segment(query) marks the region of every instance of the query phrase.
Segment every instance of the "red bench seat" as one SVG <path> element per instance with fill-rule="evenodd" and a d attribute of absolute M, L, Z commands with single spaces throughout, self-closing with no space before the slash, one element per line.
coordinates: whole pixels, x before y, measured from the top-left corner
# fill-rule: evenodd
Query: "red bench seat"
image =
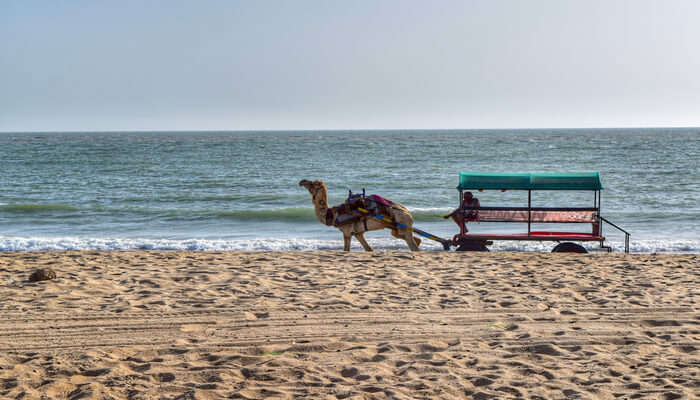
<path fill-rule="evenodd" d="M 605 239 L 599 233 L 597 216 L 599 211 L 594 208 L 548 208 L 506 207 L 480 207 L 470 213 L 472 213 L 461 226 L 461 237 L 468 240 L 522 240 L 545 241 L 602 241 Z M 559 232 L 541 231 L 526 233 L 500 234 L 484 233 L 468 233 L 466 227 L 469 222 L 498 222 L 539 223 L 592 223 L 592 233 L 578 232 Z M 477 217 L 473 218 L 474 211 L 477 213 Z M 471 211 L 466 211 L 467 216 Z"/>
<path fill-rule="evenodd" d="M 524 233 L 502 234 L 491 234 L 487 233 L 481 234 L 475 234 L 469 233 L 461 235 L 461 238 L 468 240 L 522 240 L 545 241 L 600 241 L 604 240 L 604 237 L 588 233 L 576 232 L 531 232 L 530 234 Z"/>
<path fill-rule="evenodd" d="M 595 223 L 598 210 L 594 209 L 580 208 L 533 208 L 531 209 L 519 207 L 482 207 L 476 210 L 478 217 L 476 220 L 482 222 L 521 222 L 526 223 L 529 221 L 533 223 Z"/>

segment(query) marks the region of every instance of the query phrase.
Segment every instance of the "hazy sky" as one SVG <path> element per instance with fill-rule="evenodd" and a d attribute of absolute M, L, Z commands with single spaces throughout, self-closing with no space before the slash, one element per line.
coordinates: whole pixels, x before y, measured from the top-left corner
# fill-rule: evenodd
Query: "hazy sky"
<path fill-rule="evenodd" d="M 0 4 L 0 131 L 69 130 L 168 130 L 480 128 L 668 126 L 700 126 L 700 1 L 644 0 L 527 1 L 327 0 L 268 1 L 202 0 L 197 1 L 3 0 Z"/>

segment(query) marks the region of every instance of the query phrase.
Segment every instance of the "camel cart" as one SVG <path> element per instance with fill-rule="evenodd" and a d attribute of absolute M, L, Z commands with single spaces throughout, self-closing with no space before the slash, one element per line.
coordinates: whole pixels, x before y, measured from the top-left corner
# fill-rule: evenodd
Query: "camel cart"
<path fill-rule="evenodd" d="M 616 228 L 625 235 L 624 253 L 629 253 L 629 233 L 600 215 L 602 186 L 598 172 L 574 173 L 505 173 L 461 172 L 458 189 L 460 196 L 460 205 L 465 191 L 498 190 L 502 192 L 510 190 L 527 191 L 527 207 L 482 206 L 459 210 L 462 216 L 458 221 L 461 232 L 453 237 L 453 245 L 458 246 L 457 251 L 488 251 L 487 246 L 498 240 L 554 241 L 559 243 L 552 252 L 566 252 L 587 253 L 586 249 L 576 242 L 599 242 L 602 250 L 612 251 L 611 246 L 606 246 L 602 228 L 604 223 Z M 533 193 L 538 191 L 570 191 L 587 192 L 592 195 L 592 207 L 532 207 Z M 467 227 L 468 222 L 502 222 L 527 224 L 527 233 L 469 233 Z M 586 223 L 591 224 L 591 232 L 551 231 L 533 231 L 533 225 L 542 223 L 581 224 Z"/>

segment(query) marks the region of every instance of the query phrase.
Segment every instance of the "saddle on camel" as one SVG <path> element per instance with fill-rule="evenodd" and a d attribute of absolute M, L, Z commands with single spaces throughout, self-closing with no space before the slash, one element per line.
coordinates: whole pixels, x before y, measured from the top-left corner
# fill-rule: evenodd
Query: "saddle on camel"
<path fill-rule="evenodd" d="M 362 194 L 354 194 L 350 190 L 346 202 L 341 205 L 329 208 L 326 215 L 326 225 L 339 227 L 344 225 L 362 221 L 365 230 L 367 230 L 367 220 L 370 215 L 390 215 L 389 210 L 394 203 L 390 200 L 378 195 L 374 194 L 366 196 L 364 188 Z"/>

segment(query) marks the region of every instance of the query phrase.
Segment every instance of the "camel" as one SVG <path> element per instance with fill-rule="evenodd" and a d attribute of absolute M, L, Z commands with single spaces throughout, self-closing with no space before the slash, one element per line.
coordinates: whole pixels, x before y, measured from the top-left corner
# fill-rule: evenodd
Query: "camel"
<path fill-rule="evenodd" d="M 420 239 L 413 236 L 411 231 L 393 227 L 385 222 L 369 216 L 362 221 L 336 226 L 343 233 L 344 243 L 344 251 L 350 251 L 351 240 L 353 236 L 360 242 L 365 251 L 374 251 L 364 237 L 364 232 L 378 230 L 386 228 L 392 228 L 392 235 L 397 238 L 405 240 L 411 251 L 419 251 Z M 320 180 L 309 181 L 304 179 L 299 182 L 299 186 L 305 187 L 312 196 L 312 201 L 314 205 L 317 219 L 322 223 L 326 225 L 334 225 L 328 220 L 328 216 L 331 215 L 327 201 L 327 192 L 326 185 Z M 413 224 L 413 217 L 406 207 L 398 203 L 393 202 L 392 206 L 387 210 L 389 215 L 384 215 L 392 220 L 405 226 L 411 228 Z"/>

